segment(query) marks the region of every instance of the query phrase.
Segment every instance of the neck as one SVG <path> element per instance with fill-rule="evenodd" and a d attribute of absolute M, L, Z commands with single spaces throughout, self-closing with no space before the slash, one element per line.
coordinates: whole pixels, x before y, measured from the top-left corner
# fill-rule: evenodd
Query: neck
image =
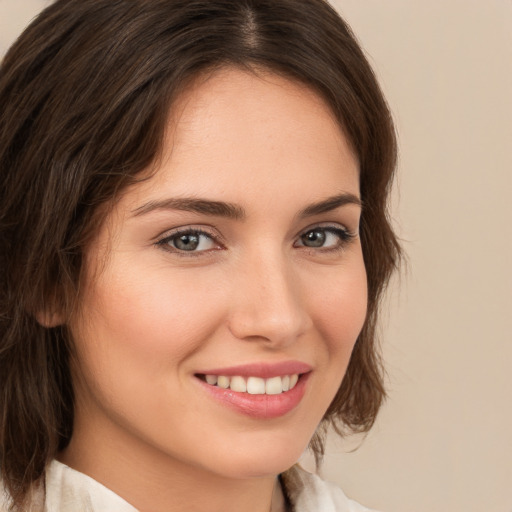
<path fill-rule="evenodd" d="M 88 475 L 118 495 L 141 512 L 233 512 L 242 510 L 246 512 L 284 512 L 284 500 L 279 482 L 275 475 L 244 478 L 233 478 L 217 474 L 204 468 L 182 462 L 141 441 L 134 442 L 133 438 L 127 434 L 123 437 L 118 432 L 94 432 L 89 429 L 81 429 L 77 421 L 70 444 L 58 457 L 62 462 L 79 471 Z"/>

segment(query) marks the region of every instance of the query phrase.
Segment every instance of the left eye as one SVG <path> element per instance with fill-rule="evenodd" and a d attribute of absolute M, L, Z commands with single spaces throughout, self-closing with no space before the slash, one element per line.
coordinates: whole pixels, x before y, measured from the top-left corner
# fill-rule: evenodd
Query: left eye
<path fill-rule="evenodd" d="M 300 236 L 298 245 L 310 248 L 334 248 L 339 246 L 348 241 L 351 235 L 345 230 L 338 228 L 323 228 L 319 227 L 307 231 Z"/>
<path fill-rule="evenodd" d="M 178 251 L 189 252 L 199 252 L 208 250 L 216 247 L 214 240 L 206 233 L 199 231 L 187 231 L 174 234 L 160 241 L 159 245 L 167 246 Z"/>

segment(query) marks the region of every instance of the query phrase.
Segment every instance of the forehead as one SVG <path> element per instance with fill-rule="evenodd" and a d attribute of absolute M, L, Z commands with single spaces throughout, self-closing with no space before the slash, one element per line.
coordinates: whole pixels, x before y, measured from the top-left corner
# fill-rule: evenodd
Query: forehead
<path fill-rule="evenodd" d="M 168 121 L 161 156 L 150 171 L 151 177 L 140 188 L 140 193 L 168 194 L 189 196 L 194 195 L 224 200 L 226 194 L 235 196 L 241 193 L 276 190 L 293 193 L 302 187 L 302 195 L 311 191 L 311 200 L 316 200 L 318 195 L 329 196 L 339 192 L 359 193 L 359 172 L 357 160 L 344 133 L 331 110 L 322 97 L 304 84 L 267 71 L 252 72 L 233 68 L 226 68 L 198 78 L 174 101 Z M 233 197 L 229 200 L 239 201 L 240 197 Z"/>

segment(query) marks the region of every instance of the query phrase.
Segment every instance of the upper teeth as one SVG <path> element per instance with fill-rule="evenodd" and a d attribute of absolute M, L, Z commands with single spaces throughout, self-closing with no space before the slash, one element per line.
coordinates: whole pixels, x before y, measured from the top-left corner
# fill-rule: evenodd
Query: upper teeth
<path fill-rule="evenodd" d="M 238 392 L 246 392 L 250 394 L 259 394 L 276 395 L 294 388 L 298 380 L 298 374 L 279 376 L 267 379 L 252 376 L 247 378 L 239 376 L 230 377 L 226 376 L 206 375 L 205 377 L 208 384 Z"/>

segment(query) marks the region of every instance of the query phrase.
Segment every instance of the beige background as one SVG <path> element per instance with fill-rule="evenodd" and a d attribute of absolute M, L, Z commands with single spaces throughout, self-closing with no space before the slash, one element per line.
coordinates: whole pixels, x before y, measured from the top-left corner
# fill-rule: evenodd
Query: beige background
<path fill-rule="evenodd" d="M 389 375 L 389 399 L 375 428 L 356 452 L 346 453 L 361 442 L 331 443 L 323 470 L 324 476 L 339 483 L 350 496 L 385 512 L 512 512 L 512 249 L 512 30 L 512 0 L 334 0 L 366 49 L 384 87 L 398 124 L 401 152 L 395 219 L 410 259 L 409 273 L 402 279 L 401 292 L 393 291 L 382 342 Z M 48 1 L 42 0 L 0 0 L 0 54 L 29 20 Z"/>

